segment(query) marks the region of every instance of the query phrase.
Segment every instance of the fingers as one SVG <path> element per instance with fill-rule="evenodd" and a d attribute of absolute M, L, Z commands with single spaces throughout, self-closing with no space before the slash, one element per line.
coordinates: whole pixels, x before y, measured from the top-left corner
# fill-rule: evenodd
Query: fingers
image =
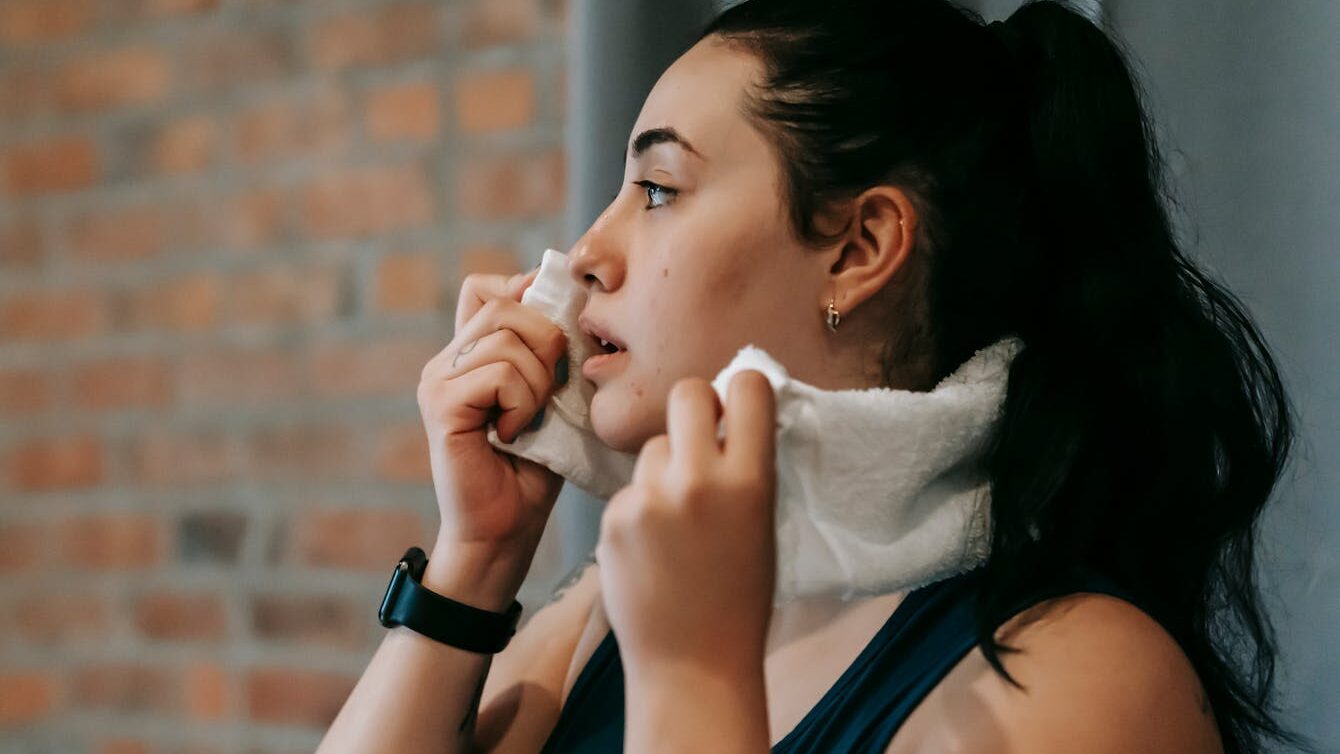
<path fill-rule="evenodd" d="M 457 304 L 454 329 L 458 333 L 489 300 L 499 298 L 520 301 L 525 289 L 534 281 L 539 271 L 539 266 L 527 272 L 508 276 L 500 274 L 471 273 L 463 281 Z"/>
<path fill-rule="evenodd" d="M 667 425 L 671 453 L 676 462 L 688 464 L 690 468 L 702 468 L 705 463 L 719 455 L 721 447 L 717 440 L 716 427 L 722 411 L 716 392 L 708 381 L 700 378 L 685 378 L 677 381 L 672 387 L 668 398 Z"/>
<path fill-rule="evenodd" d="M 670 449 L 669 440 L 666 435 L 662 434 L 648 439 L 641 447 L 635 462 L 631 480 L 631 484 L 651 484 L 662 478 L 670 457 Z"/>
<path fill-rule="evenodd" d="M 495 298 L 486 302 L 456 335 L 451 344 L 431 360 L 425 370 L 425 376 L 437 379 L 448 379 L 464 372 L 468 355 L 472 364 L 481 363 L 480 356 L 465 352 L 479 349 L 483 344 L 482 339 L 500 330 L 509 330 L 542 363 L 546 376 L 539 382 L 546 391 L 553 383 L 558 361 L 567 354 L 567 340 L 561 328 L 537 310 L 505 298 Z"/>
<path fill-rule="evenodd" d="M 728 385 L 725 413 L 725 454 L 750 467 L 772 469 L 774 463 L 776 424 L 775 395 L 770 382 L 764 374 L 756 370 L 748 369 L 733 375 Z"/>
<path fill-rule="evenodd" d="M 544 364 L 511 329 L 500 329 L 487 334 L 483 337 L 462 346 L 448 362 L 436 379 L 450 380 L 492 362 L 505 361 L 511 364 L 540 403 L 546 402 L 554 383 L 551 373 Z"/>
<path fill-rule="evenodd" d="M 486 423 L 496 405 L 499 412 L 496 421 L 497 434 L 505 442 L 512 442 L 526 426 L 538 408 L 538 401 L 512 364 L 506 361 L 496 361 L 473 370 L 453 380 L 454 399 L 445 404 L 444 414 L 439 417 L 446 433 L 474 431 Z"/>

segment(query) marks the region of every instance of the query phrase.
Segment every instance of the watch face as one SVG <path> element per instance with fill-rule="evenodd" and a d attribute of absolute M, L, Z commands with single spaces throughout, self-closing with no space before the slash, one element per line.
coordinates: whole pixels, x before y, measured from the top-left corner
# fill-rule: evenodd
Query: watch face
<path fill-rule="evenodd" d="M 404 583 L 408 566 L 406 562 L 402 560 L 395 568 L 392 575 L 378 613 L 379 622 L 385 627 L 390 628 L 399 624 L 391 619 L 390 615 L 394 607 L 401 588 Z"/>

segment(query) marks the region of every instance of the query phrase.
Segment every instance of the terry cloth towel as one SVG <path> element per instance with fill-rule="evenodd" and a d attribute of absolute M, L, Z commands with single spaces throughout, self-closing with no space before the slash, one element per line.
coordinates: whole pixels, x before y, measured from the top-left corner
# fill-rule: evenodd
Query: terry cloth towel
<path fill-rule="evenodd" d="M 964 572 L 982 563 L 990 552 L 989 485 L 982 468 L 983 456 L 1000 416 L 1010 364 L 1024 343 L 1012 334 L 980 350 L 928 392 L 880 388 L 829 391 L 792 379 L 782 365 L 756 345 L 745 345 L 711 383 L 725 406 L 730 377 L 742 369 L 756 369 L 767 376 L 774 390 L 777 410 L 777 569 L 775 605 L 803 596 L 826 594 L 850 598 L 912 589 Z M 580 365 L 595 349 L 575 322 L 585 302 L 585 291 L 567 274 L 565 254 L 548 249 L 536 280 L 523 296 L 522 303 L 536 306 L 563 328 L 569 339 L 570 382 L 556 392 L 539 430 L 522 434 L 514 444 L 501 443 L 492 428 L 487 436 L 494 446 L 544 465 L 597 496 L 607 498 L 630 481 L 637 456 L 612 450 L 594 436 L 585 410 L 595 389 L 580 373 Z M 724 421 L 718 425 L 718 437 L 724 436 Z"/>
<path fill-rule="evenodd" d="M 511 443 L 501 442 L 495 426 L 489 428 L 487 438 L 492 445 L 507 452 L 543 465 L 594 496 L 607 499 L 631 480 L 637 456 L 610 448 L 596 436 L 590 422 L 589 406 L 596 389 L 594 384 L 581 375 L 581 366 L 589 356 L 604 352 L 581 329 L 577 319 L 585 305 L 587 295 L 585 289 L 570 277 L 566 255 L 553 249 L 545 249 L 537 277 L 523 294 L 521 303 L 538 309 L 561 328 L 567 340 L 569 381 L 554 391 L 537 430 L 523 432 Z"/>

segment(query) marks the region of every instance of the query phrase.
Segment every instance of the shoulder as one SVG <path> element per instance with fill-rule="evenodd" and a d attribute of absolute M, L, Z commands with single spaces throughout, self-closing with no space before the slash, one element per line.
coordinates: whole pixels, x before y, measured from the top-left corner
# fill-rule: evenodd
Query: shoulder
<path fill-rule="evenodd" d="M 1157 621 L 1129 602 L 1105 594 L 1078 593 L 1045 601 L 1009 619 L 995 634 L 998 641 L 1021 651 L 1000 654 L 1003 666 L 1024 689 L 1013 686 L 992 669 L 978 646 L 931 694 L 937 697 L 917 750 L 923 753 L 961 751 L 988 752 L 1126 752 L 1218 754 L 1222 751 L 1214 719 L 1194 668 L 1174 639 Z"/>

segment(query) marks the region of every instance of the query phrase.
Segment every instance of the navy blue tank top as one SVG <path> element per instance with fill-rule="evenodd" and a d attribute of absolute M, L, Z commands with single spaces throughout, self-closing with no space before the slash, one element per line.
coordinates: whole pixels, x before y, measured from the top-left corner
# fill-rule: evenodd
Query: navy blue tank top
<path fill-rule="evenodd" d="M 881 754 L 910 713 L 950 670 L 976 646 L 972 587 L 981 570 L 976 570 L 914 589 L 899 604 L 869 643 L 813 708 L 771 751 L 789 754 Z M 612 631 L 608 633 L 578 676 L 541 754 L 615 754 L 623 751 L 624 717 L 624 678 L 616 640 Z M 1078 592 L 1105 593 L 1136 604 L 1129 594 L 1105 577 L 1088 571 L 1068 585 L 1036 590 L 1017 604 L 1011 615 L 1051 597 Z"/>

